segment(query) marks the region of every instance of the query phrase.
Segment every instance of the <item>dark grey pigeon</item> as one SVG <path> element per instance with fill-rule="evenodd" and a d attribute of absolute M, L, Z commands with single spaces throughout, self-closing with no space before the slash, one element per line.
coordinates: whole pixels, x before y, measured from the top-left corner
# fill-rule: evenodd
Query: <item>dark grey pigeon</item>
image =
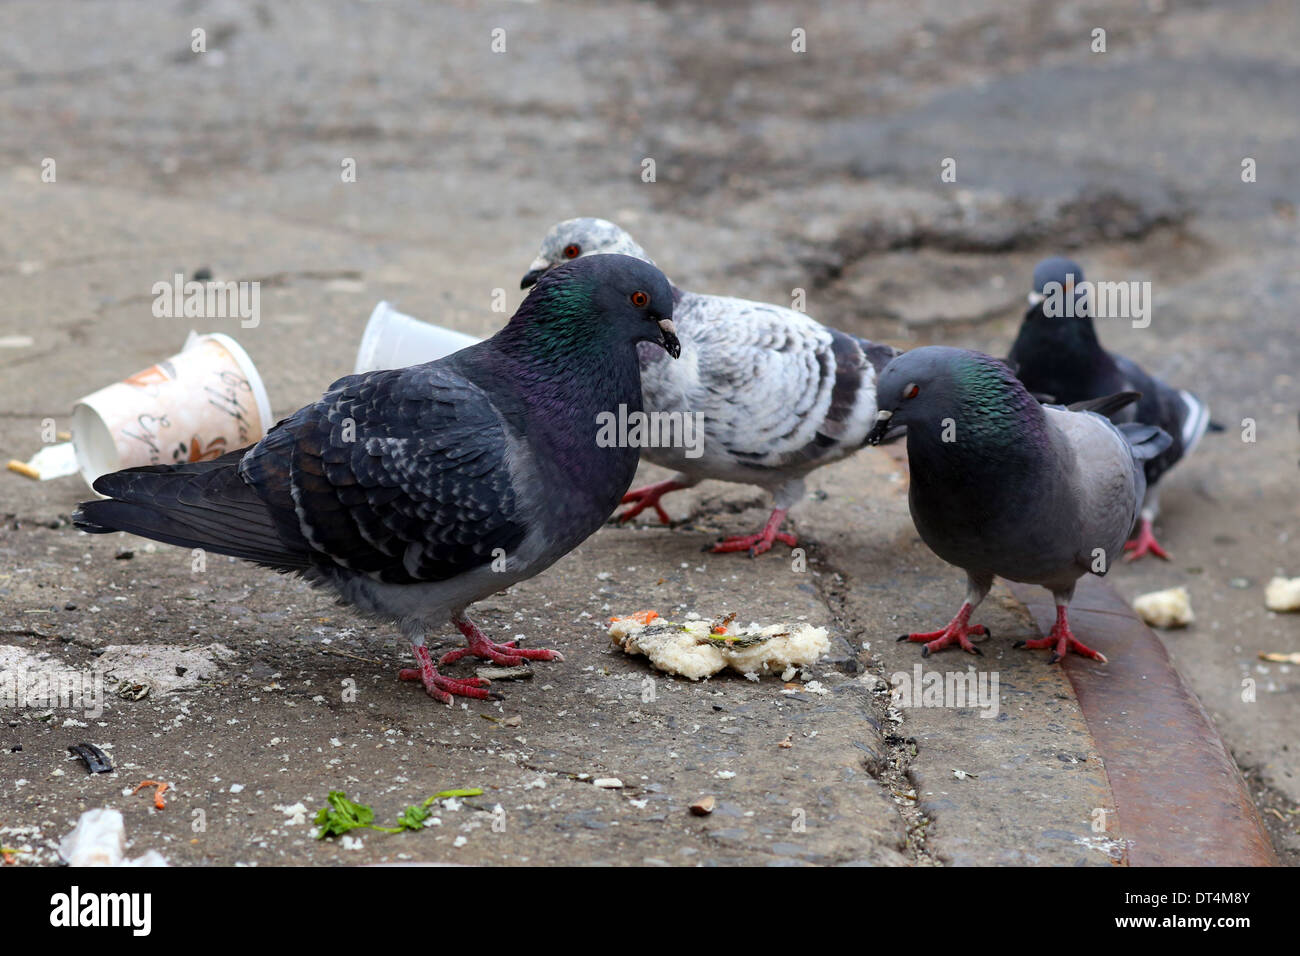
<path fill-rule="evenodd" d="M 642 409 L 637 343 L 652 342 L 677 356 L 670 286 L 657 268 L 630 257 L 611 255 L 584 259 L 556 270 L 536 286 L 507 325 L 493 337 L 433 363 L 340 378 L 320 400 L 278 423 L 259 443 L 208 462 L 131 469 L 100 477 L 93 487 L 109 499 L 84 503 L 74 517 L 78 527 L 95 534 L 119 530 L 177 545 L 233 555 L 332 589 L 357 610 L 395 622 L 412 643 L 419 667 L 402 671 L 401 678 L 420 681 L 431 696 L 449 704 L 453 696 L 492 697 L 482 679 L 452 679 L 439 674 L 424 643 L 426 634 L 450 618 L 470 643 L 441 657 L 441 665 L 468 654 L 508 665 L 561 658 L 558 652 L 493 643 L 464 615 L 470 604 L 542 571 L 598 529 L 614 511 L 636 472 L 639 449 L 597 442 L 599 413 Z"/>
<path fill-rule="evenodd" d="M 969 625 L 969 617 L 990 589 L 995 575 L 1049 588 L 1057 604 L 1057 620 L 1049 637 L 1023 642 L 1027 648 L 1054 647 L 1051 663 L 1073 651 L 1104 662 L 1106 658 L 1074 639 L 1066 614 L 1078 578 L 1087 573 L 1104 575 L 1118 555 L 1135 520 L 1145 489 L 1143 463 L 1169 446 L 1170 437 L 1154 426 L 1135 424 L 1114 425 L 1103 415 L 1138 397 L 1133 392 L 1088 404 L 1099 412 L 1040 405 L 1004 363 L 978 352 L 944 347 L 924 347 L 903 354 L 887 365 L 878 381 L 879 420 L 869 440 L 875 441 L 897 426 L 905 425 L 910 472 L 909 508 L 920 537 L 939 557 L 967 571 L 967 598 L 952 621 L 938 632 L 906 634 L 899 638 L 924 643 L 923 656 L 955 643 L 970 653 L 980 653 L 967 635 L 988 633 L 983 625 Z"/>
<path fill-rule="evenodd" d="M 671 523 L 659 500 L 666 494 L 708 479 L 757 485 L 772 493 L 774 507 L 763 529 L 753 534 L 725 538 L 711 547 L 714 552 L 747 551 L 752 557 L 770 549 L 776 540 L 795 547 L 795 535 L 780 530 L 790 509 L 805 496 L 805 479 L 811 471 L 857 452 L 875 421 L 875 383 L 877 374 L 897 351 L 822 325 L 805 313 L 777 305 L 675 289 L 674 317 L 682 343 L 682 361 L 668 362 L 653 349 L 641 348 L 643 393 L 647 412 L 699 417 L 703 424 L 703 442 L 695 449 L 682 444 L 643 448 L 644 458 L 676 472 L 670 479 L 630 491 L 623 500 L 631 506 L 619 516 L 623 522 L 652 507 L 663 524 Z M 525 287 L 564 262 L 592 254 L 616 252 L 651 261 L 642 248 L 620 227 L 604 219 L 578 218 L 560 222 L 550 229 L 521 284 Z"/>
<path fill-rule="evenodd" d="M 1142 399 L 1110 416 L 1118 423 L 1135 421 L 1160 427 L 1173 439 L 1166 451 L 1144 462 L 1147 488 L 1135 538 L 1124 546 L 1130 561 L 1150 553 L 1167 560 L 1168 555 L 1155 539 L 1152 526 L 1159 510 L 1159 482 L 1164 473 L 1194 449 L 1210 425 L 1209 408 L 1189 391 L 1175 389 L 1149 375 L 1127 357 L 1107 352 L 1100 343 L 1093 322 L 1093 307 L 1080 265 L 1068 259 L 1057 257 L 1041 261 L 1034 270 L 1034 292 L 1029 295 L 1031 304 L 1007 360 L 1030 392 L 1047 394 L 1065 405 L 1126 391 L 1140 392 Z"/>

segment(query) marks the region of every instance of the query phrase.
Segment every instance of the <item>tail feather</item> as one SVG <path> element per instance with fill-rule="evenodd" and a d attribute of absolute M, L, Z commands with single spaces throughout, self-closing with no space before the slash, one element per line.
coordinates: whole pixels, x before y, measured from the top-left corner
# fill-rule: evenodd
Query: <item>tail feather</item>
<path fill-rule="evenodd" d="M 285 541 L 278 530 L 269 506 L 237 475 L 236 460 L 129 469 L 100 477 L 93 487 L 108 499 L 84 502 L 72 516 L 75 526 L 90 533 L 126 532 L 166 543 L 225 554 L 283 570 L 304 569 L 310 565 L 307 550 Z"/>
<path fill-rule="evenodd" d="M 1138 423 L 1126 423 L 1116 426 L 1129 444 L 1135 459 L 1144 460 L 1155 458 L 1169 448 L 1173 441 L 1172 437 L 1158 426 Z"/>
<path fill-rule="evenodd" d="M 1181 434 L 1184 456 L 1191 453 L 1211 425 L 1208 406 L 1189 392 L 1180 390 L 1179 394 L 1185 409 L 1185 414 L 1182 421 Z"/>
<path fill-rule="evenodd" d="M 1073 403 L 1067 406 L 1071 411 L 1090 411 L 1108 418 L 1116 412 L 1141 399 L 1142 392 L 1130 390 Z"/>

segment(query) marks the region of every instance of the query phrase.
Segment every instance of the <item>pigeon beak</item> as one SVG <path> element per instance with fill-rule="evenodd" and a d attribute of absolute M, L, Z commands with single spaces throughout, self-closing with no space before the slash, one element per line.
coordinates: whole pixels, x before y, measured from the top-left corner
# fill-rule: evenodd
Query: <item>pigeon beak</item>
<path fill-rule="evenodd" d="M 878 445 L 889 431 L 893 412 L 886 409 L 880 409 L 877 414 L 876 422 L 865 438 L 865 443 L 873 446 Z"/>
<path fill-rule="evenodd" d="M 522 279 L 520 285 L 520 289 L 527 289 L 536 284 L 540 277 L 550 268 L 550 264 L 545 257 L 539 255 L 529 266 L 529 270 Z"/>
<path fill-rule="evenodd" d="M 681 349 L 679 340 L 676 334 L 674 323 L 668 318 L 659 320 L 658 325 L 661 330 L 662 335 L 660 343 L 670 356 L 676 359 L 680 356 Z"/>

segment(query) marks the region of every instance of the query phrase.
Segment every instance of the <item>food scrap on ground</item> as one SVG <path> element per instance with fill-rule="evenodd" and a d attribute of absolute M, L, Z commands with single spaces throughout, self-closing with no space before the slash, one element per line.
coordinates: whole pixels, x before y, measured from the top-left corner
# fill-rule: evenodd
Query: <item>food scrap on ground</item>
<path fill-rule="evenodd" d="M 645 655 L 658 670 L 698 680 L 729 668 L 755 681 L 763 674 L 780 674 L 789 680 L 795 669 L 813 664 L 830 649 L 827 629 L 802 623 L 762 625 L 752 623 L 746 627 L 728 629 L 734 619 L 734 614 L 710 624 L 702 619 L 674 622 L 663 619 L 654 611 L 642 611 L 631 615 L 611 618 L 609 632 L 612 641 L 627 653 Z"/>
<path fill-rule="evenodd" d="M 1266 587 L 1265 596 L 1265 603 L 1268 610 L 1278 612 L 1289 612 L 1300 611 L 1300 577 L 1292 578 L 1274 577 Z"/>
<path fill-rule="evenodd" d="M 479 788 L 466 788 L 441 791 L 426 799 L 422 804 L 408 806 L 397 819 L 397 827 L 378 826 L 374 824 L 374 810 L 369 806 L 349 800 L 343 791 L 330 791 L 327 800 L 327 805 L 319 810 L 314 821 L 318 827 L 317 840 L 332 836 L 341 836 L 355 829 L 370 829 L 386 833 L 397 833 L 407 830 L 421 830 L 430 824 L 430 807 L 438 800 L 482 795 L 483 790 Z"/>
<path fill-rule="evenodd" d="M 1259 659 L 1269 662 L 1277 663 L 1300 664 L 1300 653 L 1265 652 L 1261 651 L 1258 655 Z"/>
<path fill-rule="evenodd" d="M 614 616 L 608 619 L 612 623 L 623 621 L 632 621 L 646 626 L 659 617 L 658 613 L 652 610 L 643 610 L 632 614 L 621 617 Z"/>
<path fill-rule="evenodd" d="M 1187 626 L 1195 620 L 1187 590 L 1181 586 L 1138 596 L 1133 603 L 1133 608 L 1146 625 L 1162 628 L 1178 628 Z"/>
<path fill-rule="evenodd" d="M 147 787 L 155 787 L 154 800 L 154 805 L 157 810 L 166 810 L 166 804 L 163 795 L 165 791 L 169 788 L 170 784 L 165 782 L 150 780 L 145 780 L 137 784 L 132 793 L 134 794 Z"/>
<path fill-rule="evenodd" d="M 705 796 L 689 806 L 690 811 L 693 815 L 700 816 L 705 816 L 712 813 L 716 804 L 716 799 L 712 796 Z"/>

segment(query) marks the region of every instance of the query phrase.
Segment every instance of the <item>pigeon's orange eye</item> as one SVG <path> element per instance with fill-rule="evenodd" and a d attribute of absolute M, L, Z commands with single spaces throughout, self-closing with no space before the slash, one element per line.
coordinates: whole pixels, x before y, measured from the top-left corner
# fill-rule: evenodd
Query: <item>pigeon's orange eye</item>
<path fill-rule="evenodd" d="M 569 244 L 563 249 L 563 254 L 566 259 L 573 259 L 578 257 L 581 251 L 580 246 L 576 244 Z"/>
<path fill-rule="evenodd" d="M 904 388 L 902 394 L 905 399 L 910 399 L 915 397 L 919 392 L 919 387 L 916 383 L 911 383 Z"/>
<path fill-rule="evenodd" d="M 643 291 L 635 291 L 630 295 L 630 300 L 633 305 L 639 308 L 643 308 L 649 303 L 649 295 Z"/>

